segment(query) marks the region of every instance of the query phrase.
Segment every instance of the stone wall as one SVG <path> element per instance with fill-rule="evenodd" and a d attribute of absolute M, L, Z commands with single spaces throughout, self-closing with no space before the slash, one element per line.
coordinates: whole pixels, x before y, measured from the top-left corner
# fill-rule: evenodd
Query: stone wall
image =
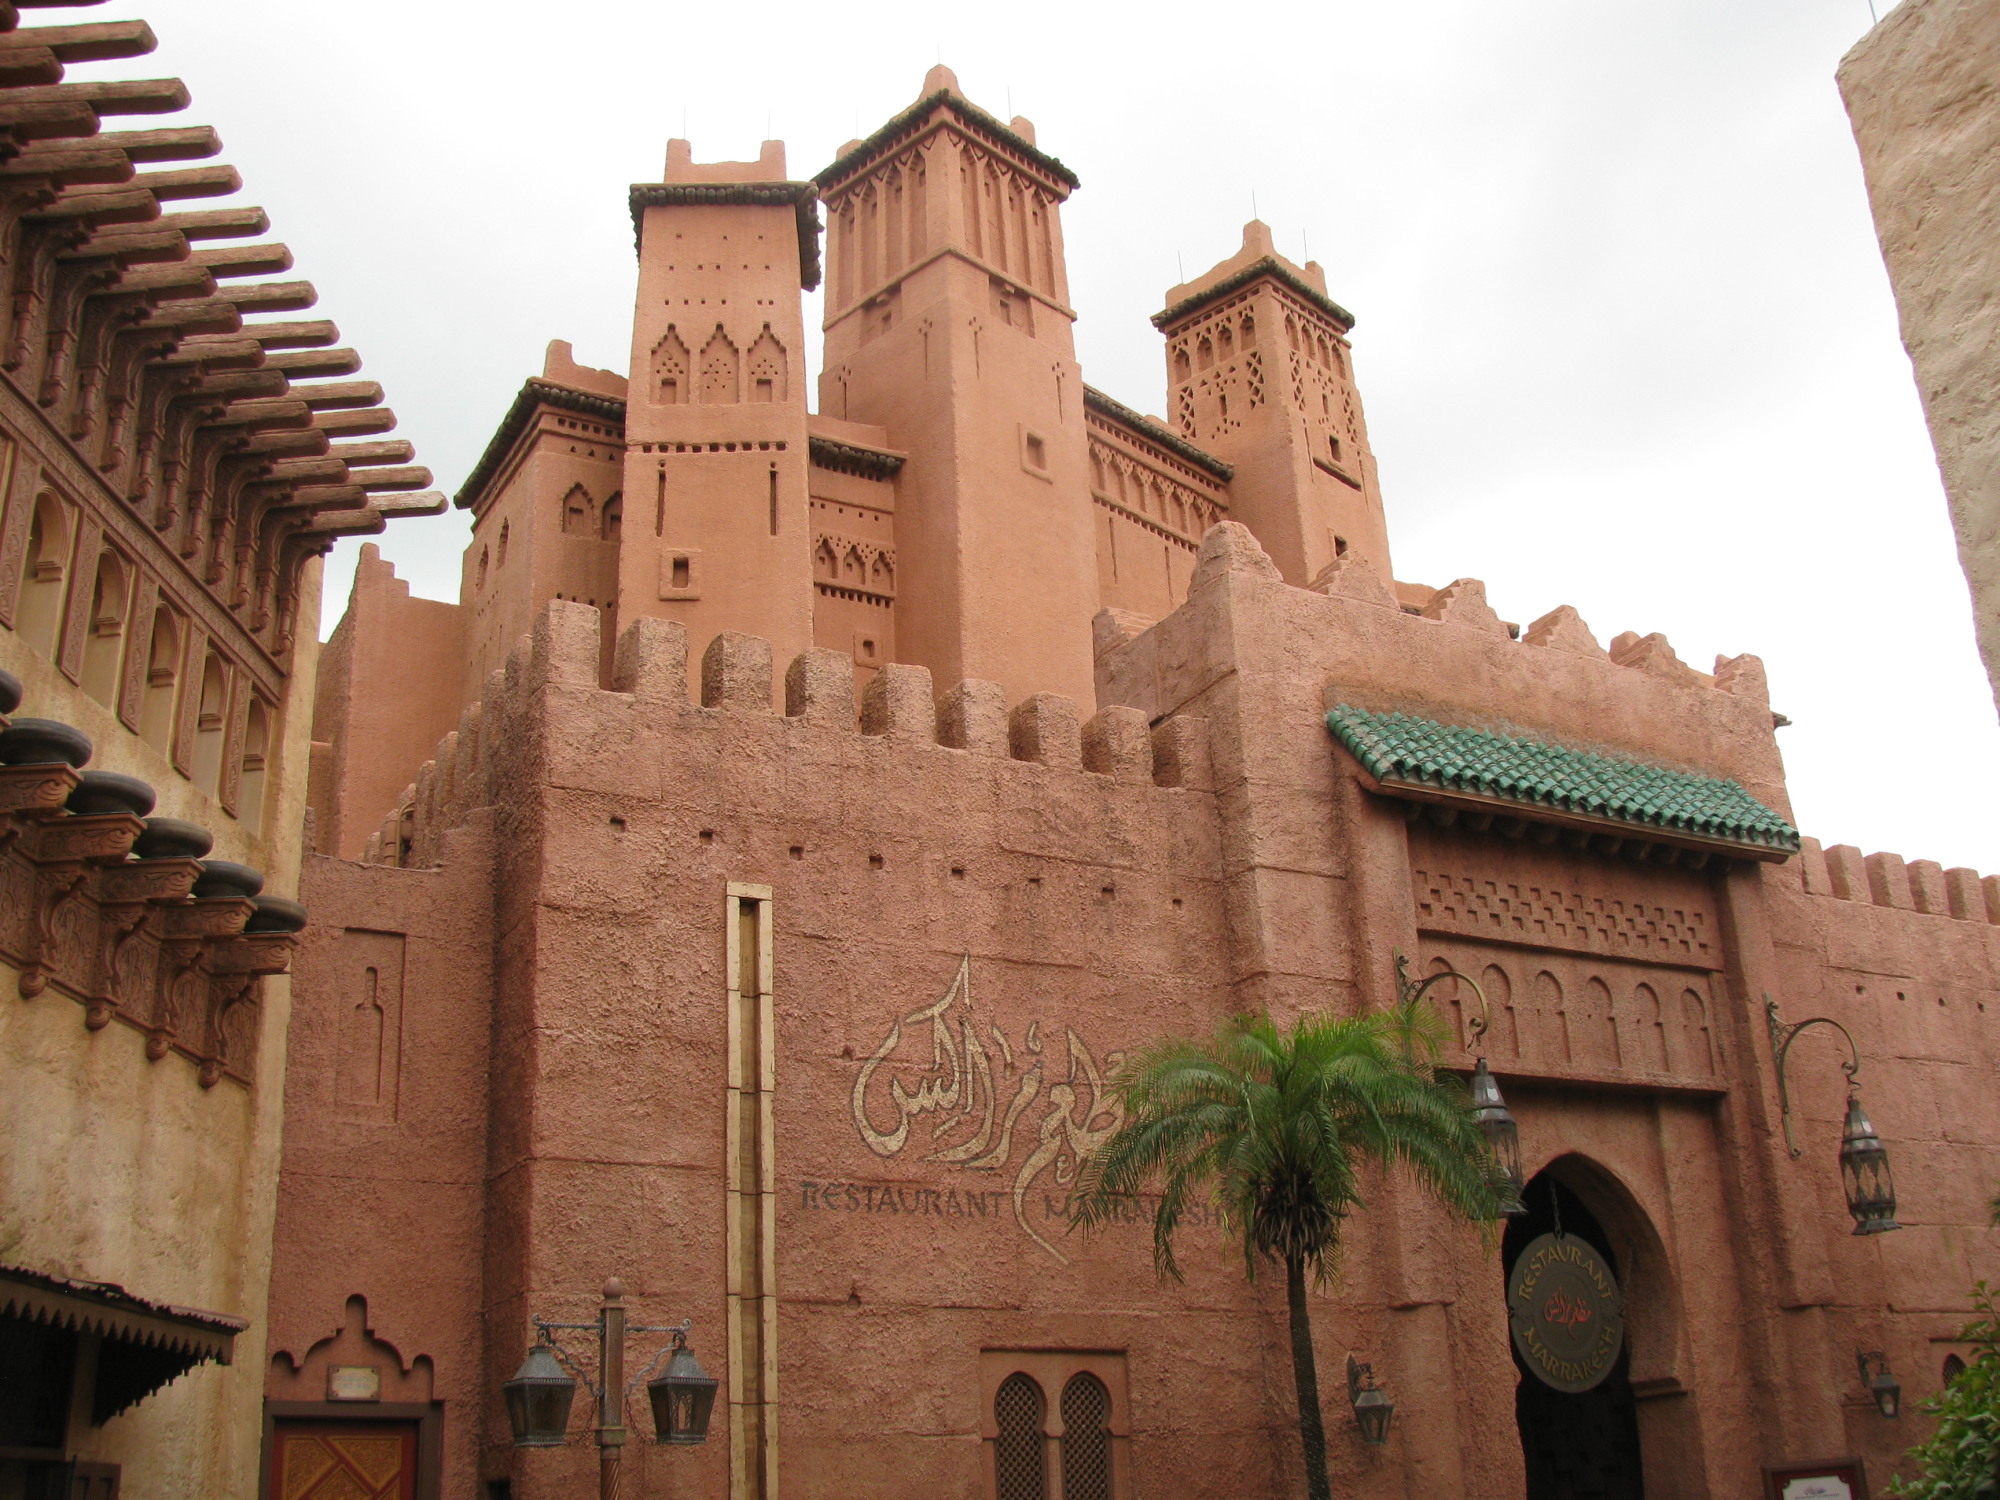
<path fill-rule="evenodd" d="M 1838 77 L 1862 157 L 1873 214 L 1946 489 L 1972 599 L 1982 658 L 2000 696 L 2000 109 L 1994 102 L 1994 79 L 2000 75 L 2000 4 L 1993 0 L 1904 0 L 1842 60 Z"/>

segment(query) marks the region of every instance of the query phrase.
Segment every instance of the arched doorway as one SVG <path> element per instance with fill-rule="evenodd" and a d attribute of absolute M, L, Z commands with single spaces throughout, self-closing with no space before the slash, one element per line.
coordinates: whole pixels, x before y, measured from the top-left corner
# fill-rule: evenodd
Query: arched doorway
<path fill-rule="evenodd" d="M 1517 1372 L 1516 1413 L 1525 1466 L 1527 1500 L 1644 1500 L 1641 1453 L 1634 1397 L 1629 1379 L 1630 1347 L 1623 1343 L 1609 1372 L 1593 1387 L 1577 1394 L 1555 1389 L 1530 1368 L 1517 1347 L 1512 1351 Z M 1621 1274 L 1608 1236 L 1584 1199 L 1545 1170 L 1530 1181 L 1523 1194 L 1528 1215 L 1508 1221 L 1502 1244 L 1503 1275 L 1510 1281 L 1524 1249 L 1542 1236 L 1557 1233 L 1584 1241 L 1616 1279 Z"/>

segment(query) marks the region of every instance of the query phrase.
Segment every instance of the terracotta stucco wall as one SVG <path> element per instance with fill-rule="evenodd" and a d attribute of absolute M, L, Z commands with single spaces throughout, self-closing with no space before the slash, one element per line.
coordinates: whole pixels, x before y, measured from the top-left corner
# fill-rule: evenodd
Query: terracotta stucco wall
<path fill-rule="evenodd" d="M 2000 695 L 2000 83 L 2000 4 L 1993 0 L 1905 0 L 1842 60 L 1838 78 L 1861 152 L 1869 199 L 1942 473 L 1974 608 L 1982 657 Z"/>

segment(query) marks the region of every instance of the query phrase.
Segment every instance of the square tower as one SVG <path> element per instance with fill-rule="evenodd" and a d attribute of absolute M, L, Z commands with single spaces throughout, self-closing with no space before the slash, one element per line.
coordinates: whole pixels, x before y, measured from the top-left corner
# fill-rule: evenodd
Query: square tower
<path fill-rule="evenodd" d="M 854 142 L 816 180 L 829 212 L 829 282 L 820 408 L 832 417 L 879 426 L 907 459 L 898 477 L 896 531 L 899 559 L 896 650 L 899 659 L 927 666 L 939 683 L 974 677 L 999 681 L 1015 698 L 1046 689 L 1089 702 L 1093 691 L 1090 622 L 1098 604 L 1082 382 L 1075 356 L 1058 212 L 1077 180 L 1066 166 L 1037 149 L 1027 120 L 1004 124 L 964 99 L 949 68 L 930 72 L 921 99 L 865 141 Z"/>
<path fill-rule="evenodd" d="M 696 643 L 729 629 L 766 637 L 782 660 L 810 646 L 812 593 L 807 492 L 808 435 L 801 292 L 818 284 L 819 258 L 813 184 L 786 180 L 783 143 L 765 142 L 758 161 L 695 164 L 687 141 L 671 140 L 662 183 L 634 185 L 631 200 L 639 260 L 625 433 L 624 516 L 619 583 L 619 617 L 666 617 L 682 622 Z"/>

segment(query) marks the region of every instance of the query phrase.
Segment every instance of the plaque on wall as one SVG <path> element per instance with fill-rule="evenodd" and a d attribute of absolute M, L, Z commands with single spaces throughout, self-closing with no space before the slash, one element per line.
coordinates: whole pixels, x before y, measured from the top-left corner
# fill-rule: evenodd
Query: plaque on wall
<path fill-rule="evenodd" d="M 379 1401 L 381 1392 L 381 1371 L 377 1366 L 332 1366 L 328 1372 L 327 1400 L 332 1401 Z"/>
<path fill-rule="evenodd" d="M 1575 1394 L 1593 1389 L 1609 1375 L 1623 1346 L 1622 1298 L 1614 1276 L 1599 1251 L 1576 1235 L 1543 1234 L 1522 1249 L 1508 1281 L 1508 1311 L 1513 1342 L 1527 1368 L 1545 1384 L 1559 1391 Z"/>
<path fill-rule="evenodd" d="M 1845 1458 L 1805 1464 L 1766 1466 L 1765 1471 L 1765 1500 L 1869 1500 L 1865 1471 L 1859 1459 Z"/>

